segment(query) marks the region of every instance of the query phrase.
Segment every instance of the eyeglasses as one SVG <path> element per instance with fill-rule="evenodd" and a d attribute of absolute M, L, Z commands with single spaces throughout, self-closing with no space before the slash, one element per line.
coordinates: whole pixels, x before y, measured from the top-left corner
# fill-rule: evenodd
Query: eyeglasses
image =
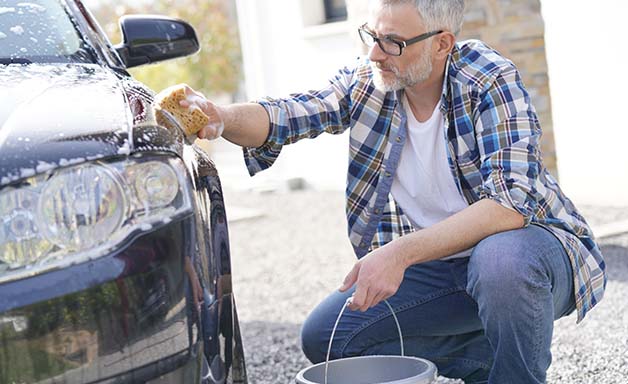
<path fill-rule="evenodd" d="M 370 48 L 376 43 L 383 52 L 389 55 L 396 56 L 400 56 L 405 48 L 410 45 L 421 41 L 443 32 L 443 30 L 434 31 L 425 33 L 404 41 L 395 40 L 389 37 L 385 37 L 379 38 L 374 34 L 366 29 L 366 23 L 358 28 L 359 35 L 363 43 Z"/>

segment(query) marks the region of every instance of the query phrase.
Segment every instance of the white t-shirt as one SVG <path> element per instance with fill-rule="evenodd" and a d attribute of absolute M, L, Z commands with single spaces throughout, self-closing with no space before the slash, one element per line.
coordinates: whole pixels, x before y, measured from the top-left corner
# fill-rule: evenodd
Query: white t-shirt
<path fill-rule="evenodd" d="M 404 94 L 402 101 L 407 117 L 407 134 L 393 182 L 391 192 L 395 200 L 417 229 L 429 227 L 466 208 L 468 204 L 458 190 L 448 164 L 444 126 L 444 117 L 440 109 L 440 102 L 436 107 L 429 119 L 424 122 L 419 122 L 415 117 Z M 470 255 L 471 249 L 447 257 L 465 257 Z"/>

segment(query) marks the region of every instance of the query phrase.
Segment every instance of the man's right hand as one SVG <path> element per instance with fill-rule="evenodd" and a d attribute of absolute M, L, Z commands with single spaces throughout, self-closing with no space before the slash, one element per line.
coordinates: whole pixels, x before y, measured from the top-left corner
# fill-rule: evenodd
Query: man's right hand
<path fill-rule="evenodd" d="M 180 105 L 185 108 L 198 108 L 209 117 L 209 123 L 199 131 L 197 132 L 197 136 L 202 139 L 214 140 L 220 137 L 224 130 L 224 121 L 220 113 L 221 108 L 210 101 L 201 93 L 193 89 L 184 83 L 183 86 L 186 98 L 180 101 Z"/>
<path fill-rule="evenodd" d="M 223 106 L 218 106 L 207 99 L 204 95 L 185 84 L 181 84 L 185 94 L 185 98 L 179 102 L 182 108 L 199 108 L 208 118 L 208 124 L 196 133 L 199 138 L 212 140 L 221 137 L 239 146 L 257 148 L 264 144 L 269 134 L 270 128 L 269 115 L 261 105 L 255 102 L 249 103 L 232 104 Z"/>

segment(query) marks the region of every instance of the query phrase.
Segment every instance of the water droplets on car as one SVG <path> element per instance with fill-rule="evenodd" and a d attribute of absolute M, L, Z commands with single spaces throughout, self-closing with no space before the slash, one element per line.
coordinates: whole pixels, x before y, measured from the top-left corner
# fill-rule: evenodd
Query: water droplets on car
<path fill-rule="evenodd" d="M 20 176 L 22 178 L 27 178 L 35 175 L 36 173 L 35 169 L 29 168 L 23 168 L 25 169 L 21 169 Z"/>
<path fill-rule="evenodd" d="M 36 168 L 37 173 L 43 173 L 53 169 L 56 168 L 56 164 L 42 161 L 38 161 Z"/>
<path fill-rule="evenodd" d="M 65 167 L 64 166 L 79 164 L 85 162 L 85 158 L 81 157 L 78 158 L 70 159 L 61 158 L 59 161 L 59 166 Z"/>
<path fill-rule="evenodd" d="M 105 154 L 97 154 L 95 155 L 87 156 L 87 160 L 90 161 L 92 161 L 104 158 L 105 156 Z"/>
<path fill-rule="evenodd" d="M 118 150 L 118 154 L 121 155 L 129 155 L 131 152 L 129 142 L 130 141 L 126 140 L 125 141 L 122 145 Z"/>
<path fill-rule="evenodd" d="M 26 8 L 26 12 L 37 13 L 45 12 L 47 8 L 39 4 L 23 2 L 24 3 L 18 3 L 17 6 L 19 7 Z"/>
<path fill-rule="evenodd" d="M 4 59 L 3 63 L 14 63 L 8 59 L 18 60 L 17 64 L 22 64 L 25 60 L 32 61 L 32 58 L 49 57 L 61 62 L 70 61 L 81 58 L 84 62 L 93 62 L 92 57 L 88 58 L 89 54 L 84 51 L 83 43 L 79 37 L 74 26 L 66 16 L 62 5 L 54 1 L 44 1 L 40 0 L 36 2 L 21 2 L 13 0 L 3 0 L 0 9 L 0 17 L 2 17 L 2 27 L 0 39 L 4 43 L 0 55 Z"/>
<path fill-rule="evenodd" d="M 9 13 L 15 12 L 17 10 L 13 7 L 0 7 L 0 15 L 4 14 Z"/>
<path fill-rule="evenodd" d="M 22 35 L 24 32 L 24 28 L 20 25 L 15 25 L 17 26 L 10 27 L 9 30 L 15 34 L 18 35 Z"/>

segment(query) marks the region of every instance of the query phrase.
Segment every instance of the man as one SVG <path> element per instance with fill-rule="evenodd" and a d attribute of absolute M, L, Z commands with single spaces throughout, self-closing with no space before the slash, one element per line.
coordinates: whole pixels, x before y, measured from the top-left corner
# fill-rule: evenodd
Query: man
<path fill-rule="evenodd" d="M 387 299 L 397 314 L 403 333 L 406 354 L 424 357 L 436 363 L 442 375 L 464 379 L 466 383 L 544 383 L 551 360 L 550 349 L 554 320 L 577 310 L 579 322 L 602 297 L 606 281 L 602 256 L 588 225 L 543 166 L 539 146 L 541 132 L 535 111 L 513 63 L 479 41 L 455 42 L 465 11 L 463 0 L 371 0 L 369 21 L 359 29 L 361 40 L 369 47 L 368 56 L 349 69 L 345 68 L 324 89 L 281 99 L 267 99 L 251 104 L 216 106 L 189 88 L 187 92 L 196 99 L 181 105 L 197 104 L 213 121 L 198 134 L 202 138 L 223 137 L 244 147 L 245 160 L 251 175 L 271 166 L 284 145 L 327 132 L 336 134 L 351 129 L 347 188 L 347 213 L 349 238 L 359 259 L 338 290 L 321 303 L 306 320 L 302 332 L 303 351 L 312 362 L 324 361 L 332 328 L 343 303 L 353 295 L 350 310 L 341 318 L 332 347 L 332 358 L 377 354 L 399 354 L 400 348 L 396 327 L 383 300 Z"/>

